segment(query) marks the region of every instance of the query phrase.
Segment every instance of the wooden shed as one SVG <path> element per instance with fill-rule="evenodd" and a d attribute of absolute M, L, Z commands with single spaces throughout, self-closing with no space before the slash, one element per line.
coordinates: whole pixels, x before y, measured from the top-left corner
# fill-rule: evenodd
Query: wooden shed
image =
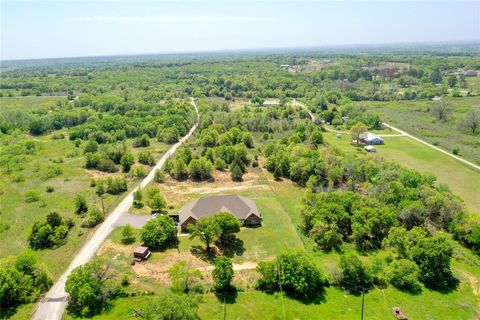
<path fill-rule="evenodd" d="M 133 253 L 134 259 L 136 261 L 143 261 L 148 259 L 151 254 L 151 252 L 148 247 L 140 246 L 136 248 Z"/>

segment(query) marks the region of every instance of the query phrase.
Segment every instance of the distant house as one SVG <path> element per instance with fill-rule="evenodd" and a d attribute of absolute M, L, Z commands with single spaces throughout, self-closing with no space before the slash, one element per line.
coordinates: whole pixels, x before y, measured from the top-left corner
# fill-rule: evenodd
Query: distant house
<path fill-rule="evenodd" d="M 179 224 L 182 230 L 183 231 L 187 230 L 188 225 L 196 223 L 199 218 L 211 216 L 219 212 L 224 212 L 224 211 L 232 213 L 240 222 L 243 226 L 256 226 L 261 225 L 262 221 L 261 216 L 253 200 L 237 195 L 221 195 L 219 196 L 213 196 L 198 198 L 188 203 L 181 208 L 179 214 Z"/>
<path fill-rule="evenodd" d="M 288 68 L 291 66 L 288 64 L 281 64 L 280 67 L 283 68 Z"/>
<path fill-rule="evenodd" d="M 364 149 L 368 152 L 375 153 L 376 151 L 376 150 L 373 146 L 369 145 L 365 145 L 367 146 L 364 146 Z"/>
<path fill-rule="evenodd" d="M 148 259 L 151 254 L 151 252 L 148 247 L 140 246 L 136 248 L 133 253 L 134 259 L 136 261 L 143 261 Z"/>
<path fill-rule="evenodd" d="M 342 122 L 343 120 L 344 122 L 349 120 L 350 118 L 347 116 L 343 116 L 342 118 Z"/>
<path fill-rule="evenodd" d="M 276 105 L 280 105 L 280 102 L 278 101 L 271 100 L 267 100 L 262 103 L 263 106 Z"/>
<path fill-rule="evenodd" d="M 463 76 L 477 76 L 478 72 L 475 70 L 471 69 L 469 70 L 468 70 L 462 73 Z"/>
<path fill-rule="evenodd" d="M 366 132 L 359 135 L 359 142 L 368 145 L 377 145 L 384 144 L 384 140 L 380 137 L 370 132 Z"/>

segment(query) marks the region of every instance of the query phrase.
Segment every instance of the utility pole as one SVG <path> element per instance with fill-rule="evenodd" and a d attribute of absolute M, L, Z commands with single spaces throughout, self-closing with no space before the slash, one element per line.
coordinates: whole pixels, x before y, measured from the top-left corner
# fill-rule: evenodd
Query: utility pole
<path fill-rule="evenodd" d="M 104 206 L 103 195 L 100 196 L 102 206 L 102 210 L 104 217 L 105 215 L 105 210 Z"/>
<path fill-rule="evenodd" d="M 362 307 L 361 316 L 361 320 L 364 320 L 364 299 L 365 291 L 366 290 L 362 289 Z"/>
<path fill-rule="evenodd" d="M 226 300 L 225 295 L 223 300 L 224 308 L 224 315 L 223 319 L 226 320 Z"/>

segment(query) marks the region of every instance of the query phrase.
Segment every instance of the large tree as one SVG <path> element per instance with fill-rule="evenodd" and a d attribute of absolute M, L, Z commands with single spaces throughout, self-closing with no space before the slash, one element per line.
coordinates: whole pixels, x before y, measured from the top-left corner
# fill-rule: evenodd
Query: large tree
<path fill-rule="evenodd" d="M 462 130 L 470 131 L 473 135 L 480 131 L 480 111 L 478 110 L 472 110 L 468 112 L 467 112 L 459 123 L 459 128 Z"/>
<path fill-rule="evenodd" d="M 359 143 L 359 138 L 361 134 L 367 132 L 368 130 L 367 126 L 363 123 L 362 122 L 358 122 L 358 123 L 351 127 L 350 132 L 353 142 L 354 140 L 358 146 Z"/>
<path fill-rule="evenodd" d="M 212 276 L 214 280 L 214 284 L 215 290 L 220 291 L 225 291 L 232 288 L 231 280 L 232 281 L 234 274 L 232 263 L 230 259 L 224 256 L 219 256 L 215 261 L 215 267 L 212 272 Z"/>
<path fill-rule="evenodd" d="M 214 215 L 214 222 L 220 227 L 220 232 L 219 236 L 221 241 L 224 242 L 230 240 L 235 237 L 235 233 L 239 233 L 241 225 L 239 221 L 232 213 L 228 212 L 220 212 Z"/>
<path fill-rule="evenodd" d="M 439 102 L 434 105 L 431 109 L 431 113 L 439 120 L 443 122 L 446 122 L 451 112 L 451 110 L 447 103 L 443 100 L 439 100 Z"/>
<path fill-rule="evenodd" d="M 162 215 L 148 221 L 143 227 L 141 231 L 141 238 L 145 245 L 149 247 L 154 249 L 158 249 L 166 246 L 174 242 L 176 238 L 176 232 L 177 232 L 174 221 L 168 215 Z"/>
<path fill-rule="evenodd" d="M 190 238 L 198 238 L 205 244 L 207 252 L 211 249 L 210 245 L 215 241 L 220 234 L 221 230 L 214 217 L 203 217 L 198 219 L 196 223 L 190 226 L 190 234 L 191 234 Z"/>
<path fill-rule="evenodd" d="M 261 274 L 257 284 L 260 289 L 271 292 L 280 290 L 280 286 L 286 292 L 294 296 L 303 297 L 311 297 L 320 292 L 327 283 L 326 279 L 318 267 L 314 264 L 309 256 L 304 252 L 300 251 L 284 252 L 274 260 L 266 262 L 260 262 L 257 267 L 257 271 Z"/>
<path fill-rule="evenodd" d="M 197 312 L 198 306 L 197 300 L 192 295 L 178 294 L 169 291 L 161 292 L 153 302 L 148 304 L 144 311 L 143 316 L 145 320 L 198 320 Z"/>
<path fill-rule="evenodd" d="M 76 315 L 87 316 L 91 316 L 102 311 L 108 304 L 115 290 L 113 283 L 111 283 L 112 275 L 108 267 L 100 265 L 96 262 L 92 262 L 85 265 L 77 267 L 68 277 L 64 288 L 69 295 L 69 310 Z"/>
<path fill-rule="evenodd" d="M 202 279 L 202 274 L 197 268 L 192 268 L 190 263 L 185 260 L 181 260 L 170 268 L 168 272 L 169 277 L 172 283 L 172 287 L 174 291 L 188 294 L 197 285 L 199 280 Z"/>
<path fill-rule="evenodd" d="M 433 287 L 446 287 L 450 285 L 452 280 L 452 275 L 450 267 L 450 262 L 453 254 L 453 250 L 445 236 L 435 236 L 420 240 L 411 250 L 411 254 L 413 261 L 420 267 L 420 280 L 427 285 Z"/>
<path fill-rule="evenodd" d="M 340 284 L 351 292 L 354 293 L 360 293 L 363 291 L 367 291 L 372 285 L 374 280 L 374 276 L 371 268 L 363 263 L 356 254 L 350 253 L 341 256 L 340 261 Z"/>

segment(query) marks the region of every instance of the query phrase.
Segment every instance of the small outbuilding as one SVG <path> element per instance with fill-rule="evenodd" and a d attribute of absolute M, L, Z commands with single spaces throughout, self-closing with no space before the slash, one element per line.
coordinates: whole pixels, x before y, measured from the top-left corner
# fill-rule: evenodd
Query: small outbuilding
<path fill-rule="evenodd" d="M 151 254 L 151 252 L 148 247 L 140 246 L 136 248 L 133 253 L 134 259 L 134 260 L 139 262 L 142 261 L 147 260 Z"/>
<path fill-rule="evenodd" d="M 367 146 L 364 146 L 364 149 L 368 152 L 375 153 L 376 151 L 376 150 L 373 146 L 369 145 L 365 145 Z"/>
<path fill-rule="evenodd" d="M 188 229 L 188 225 L 196 223 L 197 220 L 202 217 L 212 216 L 220 212 L 229 212 L 237 218 L 243 226 L 260 226 L 262 223 L 262 217 L 258 210 L 254 201 L 244 197 L 236 195 L 221 195 L 217 196 L 211 196 L 198 198 L 188 203 L 181 208 L 179 214 L 179 224 L 183 232 Z"/>
<path fill-rule="evenodd" d="M 361 133 L 359 136 L 359 142 L 368 145 L 379 145 L 384 144 L 384 140 L 380 137 L 370 132 L 364 132 L 366 133 Z"/>

